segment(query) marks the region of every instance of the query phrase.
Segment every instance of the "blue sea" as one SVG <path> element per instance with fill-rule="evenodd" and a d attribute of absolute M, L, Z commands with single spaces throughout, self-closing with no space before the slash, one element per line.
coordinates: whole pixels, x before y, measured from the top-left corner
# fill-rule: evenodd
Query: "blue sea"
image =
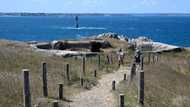
<path fill-rule="evenodd" d="M 107 32 L 114 32 L 119 34 L 124 35 L 130 38 L 134 38 L 140 36 L 145 36 L 154 40 L 155 41 L 186 47 L 190 47 L 190 16 L 178 16 L 156 15 L 154 16 L 148 15 L 94 15 L 84 15 L 79 17 L 79 27 L 77 30 L 75 27 L 75 21 L 73 16 L 0 16 L 0 39 L 4 39 L 24 41 L 46 41 L 64 39 L 78 39 L 82 37 L 85 37 Z"/>

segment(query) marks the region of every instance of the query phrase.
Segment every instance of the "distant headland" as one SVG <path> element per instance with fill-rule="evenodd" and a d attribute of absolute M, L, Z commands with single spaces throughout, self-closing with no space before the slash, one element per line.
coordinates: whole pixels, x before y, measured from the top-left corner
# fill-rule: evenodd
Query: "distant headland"
<path fill-rule="evenodd" d="M 190 13 L 39 13 L 23 12 L 11 12 L 3 13 L 5 12 L 0 12 L 0 16 L 69 16 L 67 15 L 72 16 L 79 15 L 77 16 L 84 15 L 92 15 L 99 16 L 97 15 L 104 16 L 114 15 L 125 16 L 190 16 Z"/>

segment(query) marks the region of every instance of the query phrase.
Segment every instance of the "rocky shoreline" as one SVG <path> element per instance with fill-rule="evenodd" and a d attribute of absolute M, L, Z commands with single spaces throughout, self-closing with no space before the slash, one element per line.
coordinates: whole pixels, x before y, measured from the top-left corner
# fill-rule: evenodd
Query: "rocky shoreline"
<path fill-rule="evenodd" d="M 125 42 L 128 44 L 128 48 L 137 49 L 137 48 L 145 52 L 154 52 L 158 53 L 159 52 L 176 51 L 180 51 L 184 49 L 184 48 L 176 46 L 158 42 L 154 42 L 154 41 L 146 37 L 140 36 L 142 37 L 134 38 L 130 39 L 125 36 L 116 34 L 117 33 L 105 33 L 97 35 L 86 38 L 83 38 L 77 41 L 58 40 L 49 42 L 41 43 L 43 42 L 29 42 L 30 46 L 32 47 L 34 51 L 46 53 L 50 55 L 63 56 L 70 56 L 89 55 L 94 55 L 102 51 L 104 50 L 102 49 L 112 48 L 112 44 L 110 40 L 116 40 L 120 42 Z"/>

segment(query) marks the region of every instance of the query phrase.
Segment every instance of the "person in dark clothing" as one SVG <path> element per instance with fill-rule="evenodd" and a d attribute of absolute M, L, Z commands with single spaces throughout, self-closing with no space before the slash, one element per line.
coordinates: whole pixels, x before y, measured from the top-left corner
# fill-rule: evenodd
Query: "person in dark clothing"
<path fill-rule="evenodd" d="M 140 64 L 141 60 L 141 58 L 142 52 L 141 54 L 140 50 L 137 49 L 135 53 L 134 60 L 135 58 L 135 63 L 138 64 Z"/>

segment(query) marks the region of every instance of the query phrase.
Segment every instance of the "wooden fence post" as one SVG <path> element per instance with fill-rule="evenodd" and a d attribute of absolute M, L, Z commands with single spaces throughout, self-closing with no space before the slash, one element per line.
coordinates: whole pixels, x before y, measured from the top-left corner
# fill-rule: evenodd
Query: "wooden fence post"
<path fill-rule="evenodd" d="M 107 57 L 107 64 L 111 64 L 111 60 L 110 55 L 105 56 Z"/>
<path fill-rule="evenodd" d="M 66 64 L 66 75 L 67 81 L 70 81 L 70 73 L 69 64 Z"/>
<path fill-rule="evenodd" d="M 47 65 L 44 61 L 42 64 L 42 72 L 43 86 L 43 96 L 46 97 L 48 96 L 48 92 L 47 81 Z"/>
<path fill-rule="evenodd" d="M 116 89 L 115 85 L 116 83 L 115 79 L 113 82 L 112 80 L 112 90 L 115 90 Z"/>
<path fill-rule="evenodd" d="M 142 70 L 140 70 L 139 75 L 138 82 L 139 80 L 138 91 L 138 103 L 142 105 L 144 105 L 144 71 Z"/>
<path fill-rule="evenodd" d="M 99 53 L 98 55 L 98 70 L 100 70 L 100 64 L 101 60 L 100 62 L 101 58 Z"/>
<path fill-rule="evenodd" d="M 97 77 L 97 72 L 98 71 L 94 70 L 94 77 Z"/>
<path fill-rule="evenodd" d="M 83 87 L 84 84 L 84 80 L 82 76 L 80 79 L 81 86 Z"/>
<path fill-rule="evenodd" d="M 160 53 L 156 53 L 156 62 L 158 62 L 159 58 L 158 60 L 159 54 Z"/>
<path fill-rule="evenodd" d="M 126 74 L 124 74 L 124 79 L 122 80 L 126 80 Z"/>
<path fill-rule="evenodd" d="M 29 72 L 29 70 L 28 69 L 24 69 L 22 70 L 23 74 L 23 91 L 24 103 L 24 107 L 31 107 L 31 99 L 30 86 Z"/>
<path fill-rule="evenodd" d="M 110 61 L 112 65 L 113 63 L 113 56 L 114 55 L 110 54 Z"/>
<path fill-rule="evenodd" d="M 142 55 L 141 60 L 141 70 L 145 69 L 144 68 L 144 57 Z"/>
<path fill-rule="evenodd" d="M 83 56 L 82 61 L 82 67 L 83 77 L 86 73 L 85 72 L 85 58 L 86 60 L 85 56 Z"/>
<path fill-rule="evenodd" d="M 155 62 L 155 53 L 153 53 L 152 57 L 153 65 Z"/>
<path fill-rule="evenodd" d="M 150 64 L 151 57 L 151 53 L 149 51 L 148 53 L 148 63 Z"/>
<path fill-rule="evenodd" d="M 131 68 L 130 79 L 131 81 L 136 74 L 136 65 L 137 64 L 133 63 Z"/>
<path fill-rule="evenodd" d="M 59 107 L 58 101 L 53 101 L 52 104 L 53 107 Z"/>
<path fill-rule="evenodd" d="M 158 53 L 158 61 L 161 61 L 162 57 L 161 59 L 161 53 Z"/>
<path fill-rule="evenodd" d="M 106 54 L 107 64 L 109 64 L 109 56 L 107 55 Z"/>
<path fill-rule="evenodd" d="M 61 83 L 57 85 L 59 85 L 59 99 L 63 99 L 63 84 Z"/>
<path fill-rule="evenodd" d="M 125 106 L 125 102 L 123 101 L 125 101 L 124 96 L 124 94 L 120 94 L 120 107 L 124 107 Z"/>

